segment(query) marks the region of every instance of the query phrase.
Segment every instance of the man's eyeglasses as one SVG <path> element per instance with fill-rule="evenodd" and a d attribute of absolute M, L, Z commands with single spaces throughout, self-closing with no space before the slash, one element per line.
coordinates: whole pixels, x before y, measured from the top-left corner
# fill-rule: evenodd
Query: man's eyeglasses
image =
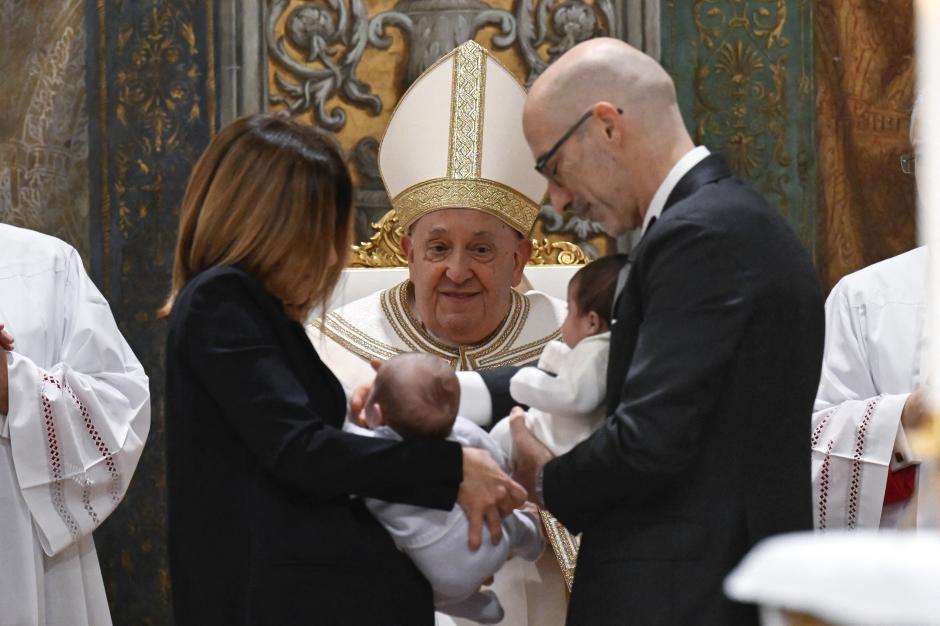
<path fill-rule="evenodd" d="M 545 172 L 545 168 L 548 162 L 557 152 L 561 147 L 577 130 L 583 123 L 593 115 L 593 109 L 587 112 L 578 119 L 561 137 L 548 151 L 544 153 L 536 159 L 535 169 L 544 176 L 551 178 L 551 176 Z M 617 109 L 618 114 L 622 114 L 623 110 L 620 108 Z"/>
<path fill-rule="evenodd" d="M 902 172 L 909 175 L 913 175 L 915 172 L 915 155 L 911 153 L 900 155 L 900 164 Z"/>

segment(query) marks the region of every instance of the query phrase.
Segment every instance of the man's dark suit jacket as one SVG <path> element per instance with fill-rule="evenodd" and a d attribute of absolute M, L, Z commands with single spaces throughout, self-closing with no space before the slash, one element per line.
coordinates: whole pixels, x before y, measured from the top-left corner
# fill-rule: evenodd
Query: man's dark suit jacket
<path fill-rule="evenodd" d="M 583 534 L 567 622 L 571 626 L 684 624 L 709 625 L 756 624 L 756 609 L 730 603 L 721 592 L 724 577 L 756 541 L 773 534 L 811 529 L 810 419 L 821 368 L 824 325 L 823 302 L 814 266 L 790 226 L 761 195 L 731 175 L 721 156 L 712 154 L 682 178 L 667 200 L 665 209 L 634 250 L 626 285 L 615 305 L 607 383 L 609 415 L 599 430 L 569 453 L 549 462 L 544 469 L 544 498 L 548 509 L 573 532 Z M 492 392 L 506 374 L 486 380 Z"/>
<path fill-rule="evenodd" d="M 397 550 L 388 534 L 350 493 L 442 509 L 453 507 L 462 473 L 462 454 L 459 444 L 430 440 L 399 443 L 355 436 L 341 431 L 347 402 L 340 384 L 319 358 L 300 325 L 286 317 L 281 305 L 249 274 L 235 267 L 210 269 L 194 277 L 180 293 L 170 317 L 167 350 L 166 422 L 169 549 L 175 619 L 177 625 L 340 624 L 410 625 L 434 623 L 430 587 L 406 556 Z"/>
<path fill-rule="evenodd" d="M 726 601 L 721 586 L 725 576 L 756 541 L 773 534 L 812 528 L 809 436 L 811 413 L 821 367 L 824 321 L 823 302 L 816 272 L 804 247 L 778 211 L 748 185 L 732 177 L 721 156 L 710 155 L 689 172 L 671 193 L 661 217 L 652 225 L 634 251 L 626 285 L 616 305 L 608 373 L 608 417 L 600 429 L 571 452 L 550 462 L 544 469 L 544 495 L 547 506 L 572 532 L 584 532 L 569 611 L 568 625 L 641 624 L 756 624 L 756 610 Z"/>

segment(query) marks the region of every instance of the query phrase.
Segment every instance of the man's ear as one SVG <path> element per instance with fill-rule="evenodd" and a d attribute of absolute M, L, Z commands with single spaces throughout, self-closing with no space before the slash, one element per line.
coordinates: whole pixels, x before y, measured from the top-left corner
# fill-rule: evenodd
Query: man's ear
<path fill-rule="evenodd" d="M 517 247 L 514 254 L 514 258 L 513 279 L 512 286 L 515 287 L 521 283 L 525 267 L 530 259 L 532 254 L 533 246 L 531 238 L 523 236 L 517 241 Z"/>
<path fill-rule="evenodd" d="M 619 143 L 625 131 L 625 118 L 614 105 L 606 101 L 600 101 L 595 104 L 592 109 L 596 118 L 600 121 L 604 133 L 607 139 Z"/>

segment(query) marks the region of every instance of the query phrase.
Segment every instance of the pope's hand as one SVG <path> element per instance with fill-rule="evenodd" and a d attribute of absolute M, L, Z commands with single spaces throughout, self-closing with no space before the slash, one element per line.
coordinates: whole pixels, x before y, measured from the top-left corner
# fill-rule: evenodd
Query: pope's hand
<path fill-rule="evenodd" d="M 349 399 L 348 412 L 347 418 L 353 423 L 364 428 L 368 428 L 368 423 L 366 419 L 364 411 L 366 402 L 372 390 L 373 383 L 369 382 L 355 388 Z M 377 359 L 373 359 L 369 362 L 374 371 L 378 371 L 383 362 Z"/>
<path fill-rule="evenodd" d="M 535 476 L 539 468 L 554 458 L 552 452 L 533 435 L 525 425 L 525 412 L 519 407 L 514 407 L 509 417 L 513 443 L 513 478 L 521 484 L 530 494 L 535 494 Z"/>
<path fill-rule="evenodd" d="M 901 415 L 901 423 L 904 428 L 910 430 L 915 430 L 925 425 L 928 421 L 930 413 L 926 400 L 926 387 L 920 387 L 909 395 L 903 407 Z"/>
<path fill-rule="evenodd" d="M 463 452 L 463 479 L 459 488 L 457 500 L 469 520 L 469 532 L 468 543 L 471 550 L 477 550 L 482 542 L 482 526 L 484 521 L 489 529 L 493 545 L 498 544 L 502 536 L 501 522 L 503 518 L 525 502 L 527 495 L 525 490 L 504 473 L 487 452 L 479 449 L 464 447 Z"/>

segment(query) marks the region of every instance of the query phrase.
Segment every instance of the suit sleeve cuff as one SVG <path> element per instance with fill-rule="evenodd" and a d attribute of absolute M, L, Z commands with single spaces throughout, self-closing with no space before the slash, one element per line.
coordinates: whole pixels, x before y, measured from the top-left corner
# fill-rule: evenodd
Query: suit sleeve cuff
<path fill-rule="evenodd" d="M 456 373 L 460 387 L 460 398 L 458 414 L 482 427 L 488 426 L 492 421 L 492 400 L 488 389 L 483 379 L 477 372 L 466 371 Z"/>

